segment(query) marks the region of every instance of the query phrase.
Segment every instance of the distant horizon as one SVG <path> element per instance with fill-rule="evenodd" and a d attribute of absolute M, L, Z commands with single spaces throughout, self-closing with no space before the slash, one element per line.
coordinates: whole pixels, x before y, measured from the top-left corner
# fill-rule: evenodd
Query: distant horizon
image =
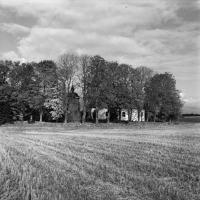
<path fill-rule="evenodd" d="M 182 110 L 182 114 L 183 113 L 189 114 L 187 113 L 191 114 L 190 113 L 200 114 L 200 107 L 196 106 L 197 107 L 193 106 L 195 107 L 186 106 L 183 106 Z"/>
<path fill-rule="evenodd" d="M 189 115 L 200 116 L 200 114 L 196 113 L 182 113 L 182 115 Z"/>

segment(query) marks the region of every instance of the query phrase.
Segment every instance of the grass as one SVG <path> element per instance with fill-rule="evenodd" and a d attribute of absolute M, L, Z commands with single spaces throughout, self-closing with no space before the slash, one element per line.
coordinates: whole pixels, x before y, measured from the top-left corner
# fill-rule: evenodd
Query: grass
<path fill-rule="evenodd" d="M 139 127 L 133 126 L 101 127 L 79 128 L 55 127 L 31 125 L 22 125 L 4 126 L 0 127 L 0 199 L 5 200 L 69 200 L 136 200 L 134 199 L 143 200 L 159 199 L 166 200 L 200 200 L 200 124 L 178 124 L 180 125 L 149 126 Z"/>

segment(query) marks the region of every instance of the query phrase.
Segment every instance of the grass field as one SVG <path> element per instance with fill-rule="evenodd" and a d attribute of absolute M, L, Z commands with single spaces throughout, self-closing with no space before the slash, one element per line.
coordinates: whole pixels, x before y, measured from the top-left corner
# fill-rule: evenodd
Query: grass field
<path fill-rule="evenodd" d="M 130 126 L 77 128 L 55 127 L 31 125 L 26 125 L 0 126 L 0 200 L 7 200 L 97 200 L 149 200 L 153 199 L 172 200 L 200 200 L 200 124 L 180 124 L 174 125 L 136 127 Z"/>

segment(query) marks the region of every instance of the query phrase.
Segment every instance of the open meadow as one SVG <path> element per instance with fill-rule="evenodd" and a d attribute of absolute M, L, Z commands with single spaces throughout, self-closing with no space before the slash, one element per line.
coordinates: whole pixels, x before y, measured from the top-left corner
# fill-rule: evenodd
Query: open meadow
<path fill-rule="evenodd" d="M 159 200 L 200 200 L 200 124 L 186 124 L 182 123 L 178 125 L 135 126 L 127 125 L 118 126 L 86 127 L 73 127 L 36 125 L 8 125 L 0 127 L 0 200 L 137 200 L 150 200 L 154 199 Z"/>

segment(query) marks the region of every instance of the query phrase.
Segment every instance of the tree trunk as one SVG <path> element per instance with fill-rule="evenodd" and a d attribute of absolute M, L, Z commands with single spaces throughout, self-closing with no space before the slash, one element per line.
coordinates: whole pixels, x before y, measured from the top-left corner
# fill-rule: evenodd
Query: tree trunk
<path fill-rule="evenodd" d="M 130 122 L 130 109 L 128 109 L 128 122 Z"/>
<path fill-rule="evenodd" d="M 90 109 L 90 115 L 92 122 L 93 120 L 93 109 Z"/>
<path fill-rule="evenodd" d="M 119 123 L 121 120 L 121 109 L 119 107 Z"/>
<path fill-rule="evenodd" d="M 129 120 L 128 118 L 129 122 L 133 121 L 132 120 L 132 109 L 129 109 L 128 112 L 129 117 L 128 115 Z"/>
<path fill-rule="evenodd" d="M 40 113 L 40 122 L 42 122 L 43 110 L 41 110 Z"/>
<path fill-rule="evenodd" d="M 154 121 L 155 123 L 156 115 L 156 114 L 154 114 Z"/>
<path fill-rule="evenodd" d="M 33 120 L 33 116 L 31 112 L 30 118 L 30 122 L 34 121 Z"/>
<path fill-rule="evenodd" d="M 82 123 L 85 123 L 86 119 L 86 110 L 87 109 L 83 108 L 83 114 L 82 119 Z"/>
<path fill-rule="evenodd" d="M 68 123 L 68 111 L 66 111 L 65 114 L 65 121 L 64 122 L 65 124 Z"/>
<path fill-rule="evenodd" d="M 107 123 L 110 123 L 110 109 L 108 109 L 107 114 L 108 112 L 107 117 Z"/>
<path fill-rule="evenodd" d="M 99 123 L 98 118 L 98 109 L 97 107 L 95 111 L 96 113 L 96 124 L 98 124 Z"/>
<path fill-rule="evenodd" d="M 150 112 L 146 111 L 146 121 L 149 122 L 149 113 Z"/>
<path fill-rule="evenodd" d="M 96 115 L 96 124 L 98 124 L 99 123 L 98 118 L 98 108 L 97 99 L 96 101 L 96 111 L 95 109 Z"/>
<path fill-rule="evenodd" d="M 82 119 L 82 123 L 85 123 L 86 117 L 86 111 L 85 100 L 85 96 L 83 96 L 83 112 Z"/>
<path fill-rule="evenodd" d="M 140 122 L 140 109 L 138 109 L 138 122 Z"/>

